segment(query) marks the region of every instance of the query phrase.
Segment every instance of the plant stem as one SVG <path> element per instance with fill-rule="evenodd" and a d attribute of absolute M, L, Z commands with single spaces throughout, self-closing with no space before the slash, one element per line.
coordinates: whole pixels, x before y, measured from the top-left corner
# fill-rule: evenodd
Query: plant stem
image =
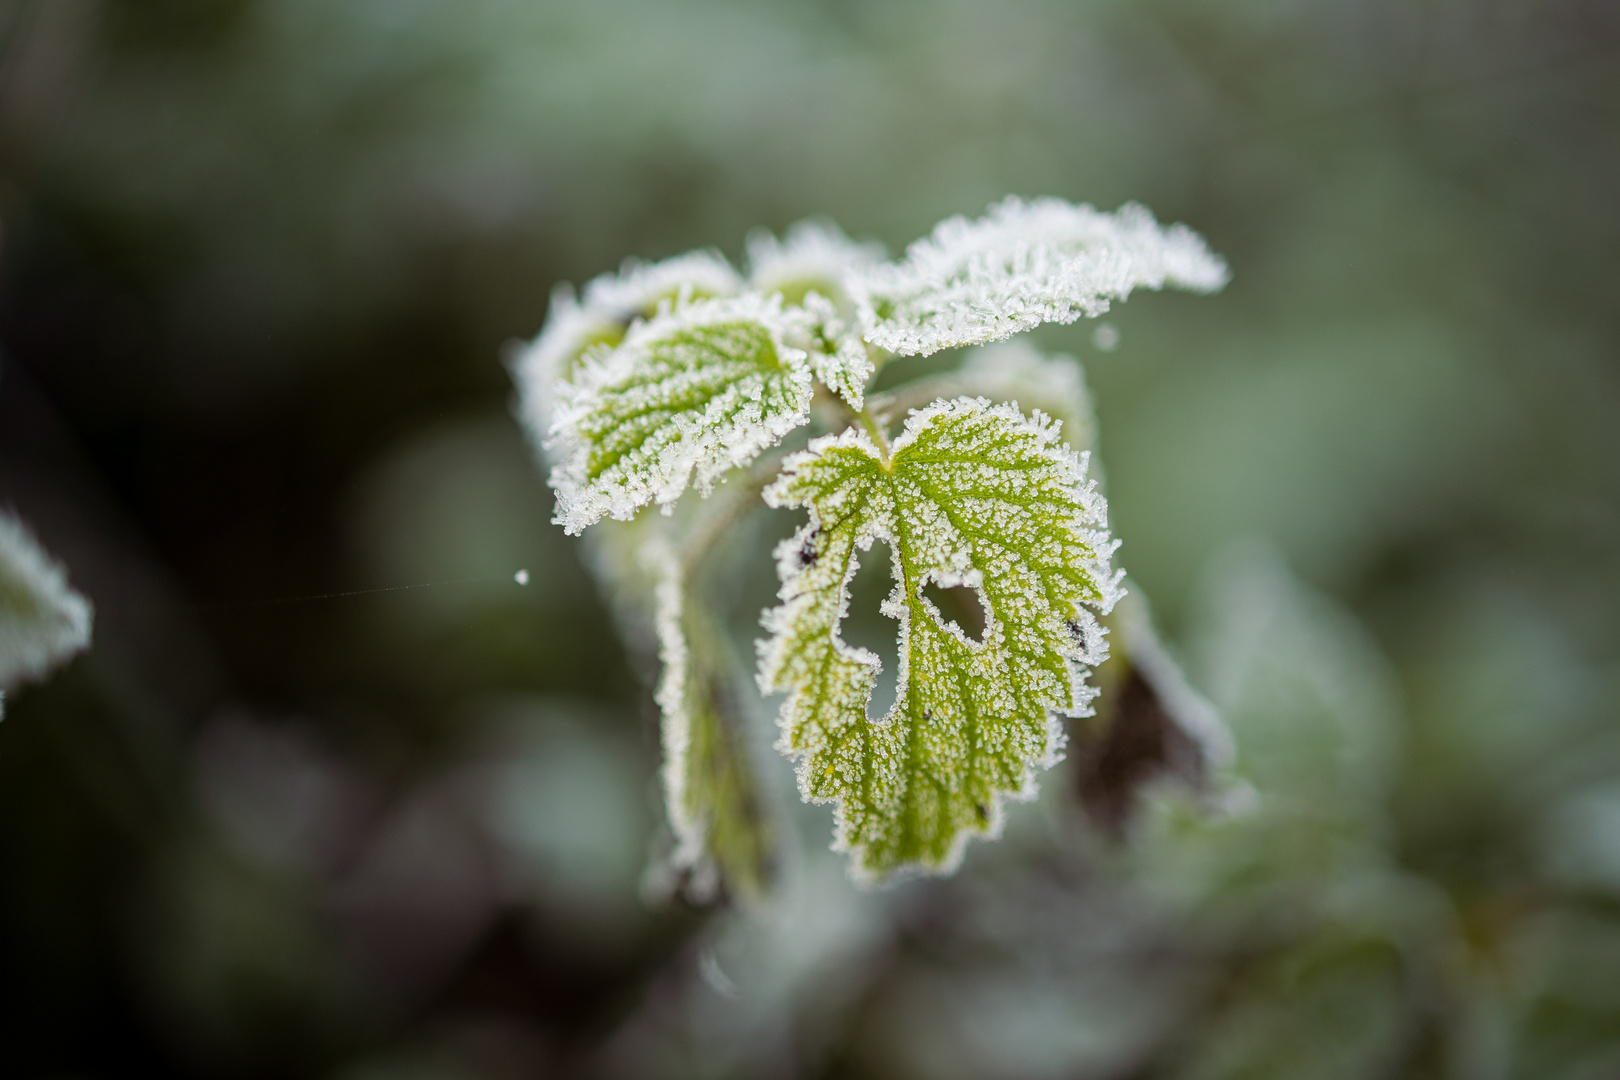
<path fill-rule="evenodd" d="M 881 421 L 868 404 L 853 417 L 873 440 L 879 451 L 881 460 L 886 470 L 890 464 L 891 449 L 885 429 Z"/>
<path fill-rule="evenodd" d="M 739 477 L 725 499 L 706 504 L 713 509 L 699 519 L 680 547 L 679 558 L 683 577 L 690 576 L 708 554 L 714 550 L 725 533 L 733 527 L 751 507 L 772 478 L 776 475 L 784 454 L 779 452 L 761 459 L 745 477 Z"/>

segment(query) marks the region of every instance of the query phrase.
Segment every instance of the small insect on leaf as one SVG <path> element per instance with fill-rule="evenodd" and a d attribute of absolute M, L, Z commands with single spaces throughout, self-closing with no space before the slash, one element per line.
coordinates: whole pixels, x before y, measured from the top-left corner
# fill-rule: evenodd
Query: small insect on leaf
<path fill-rule="evenodd" d="M 1056 761 L 1063 738 L 1055 714 L 1081 715 L 1089 709 L 1085 669 L 1107 655 L 1092 610 L 1107 611 L 1119 595 L 1103 499 L 1084 475 L 1085 462 L 1060 442 L 1054 422 L 982 399 L 960 398 L 913 413 L 888 455 L 860 430 L 819 438 L 791 458 L 765 496 L 772 505 L 809 508 L 811 520 L 777 551 L 782 603 L 763 618 L 772 640 L 762 645 L 760 683 L 766 691 L 786 690 L 778 747 L 799 761 L 799 782 L 806 799 L 836 803 L 836 846 L 853 852 L 857 877 L 877 881 L 897 874 L 951 871 L 970 837 L 994 835 L 1001 826 L 1003 800 L 1033 795 L 1035 770 Z M 866 709 L 881 662 L 869 651 L 849 646 L 839 635 L 859 554 L 880 539 L 891 548 L 895 586 L 881 610 L 898 622 L 900 672 L 895 704 L 882 719 L 869 720 Z M 973 640 L 924 596 L 929 585 L 973 588 L 984 608 L 983 640 Z M 1088 627 L 1086 647 L 1076 644 L 1069 623 Z M 813 536 L 818 556 L 807 564 L 800 556 Z"/>

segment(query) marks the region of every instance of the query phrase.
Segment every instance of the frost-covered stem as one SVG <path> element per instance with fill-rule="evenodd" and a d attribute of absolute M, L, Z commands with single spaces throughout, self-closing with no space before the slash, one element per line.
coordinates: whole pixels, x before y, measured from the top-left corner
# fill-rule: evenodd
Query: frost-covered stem
<path fill-rule="evenodd" d="M 727 498 L 706 503 L 709 510 L 698 522 L 680 545 L 679 557 L 682 576 L 689 577 L 708 554 L 716 548 L 721 537 L 738 522 L 756 502 L 767 485 L 778 473 L 784 454 L 779 452 L 762 459 L 745 477 L 739 478 Z"/>
<path fill-rule="evenodd" d="M 855 416 L 856 422 L 865 430 L 879 450 L 881 459 L 886 469 L 890 461 L 891 447 L 883 424 L 870 405 L 866 405 Z"/>

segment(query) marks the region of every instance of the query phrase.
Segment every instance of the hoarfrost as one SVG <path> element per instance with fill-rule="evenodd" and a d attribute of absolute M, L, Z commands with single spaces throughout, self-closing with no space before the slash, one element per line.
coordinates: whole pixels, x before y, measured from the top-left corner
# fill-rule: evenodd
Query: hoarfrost
<path fill-rule="evenodd" d="M 547 447 L 556 463 L 550 480 L 558 495 L 557 522 L 573 535 L 606 515 L 625 521 L 651 502 L 669 508 L 693 481 L 705 495 L 729 468 L 745 465 L 808 419 L 812 376 L 807 354 L 784 341 L 794 330 L 794 318 L 783 312 L 779 296 L 766 301 L 752 294 L 734 298 L 690 301 L 664 309 L 650 320 L 635 323 L 618 347 L 595 346 L 584 355 L 571 382 L 557 383 L 558 402 Z"/>
<path fill-rule="evenodd" d="M 755 230 L 748 238 L 748 256 L 751 287 L 765 294 L 781 292 L 788 303 L 799 303 L 812 290 L 842 308 L 850 303 L 845 282 L 849 273 L 878 264 L 886 255 L 880 244 L 854 242 L 833 222 L 823 219 L 809 219 L 793 224 L 780 240 L 766 230 Z"/>
<path fill-rule="evenodd" d="M 811 317 L 802 339 L 792 342 L 808 350 L 816 377 L 858 411 L 863 407 L 864 389 L 876 368 L 860 335 L 846 281 L 850 275 L 878 263 L 885 256 L 881 245 L 854 242 L 829 220 L 811 219 L 791 226 L 782 240 L 761 229 L 749 235 L 750 286 L 765 295 L 780 293 L 787 304 L 800 304 Z"/>
<path fill-rule="evenodd" d="M 800 790 L 807 800 L 836 803 L 836 848 L 853 852 L 856 877 L 870 881 L 914 872 L 949 873 L 970 837 L 999 835 L 1005 801 L 1034 795 L 1034 771 L 1059 759 L 1063 736 L 1055 714 L 1085 715 L 1093 692 L 1084 683 L 1085 667 L 1106 657 L 1105 640 L 1089 608 L 1107 612 L 1119 596 L 1103 499 L 1085 477 L 1086 460 L 1060 443 L 1057 425 L 1038 412 L 1027 420 L 1014 406 L 961 397 L 915 412 L 888 454 L 860 430 L 820 438 L 789 458 L 765 497 L 773 506 L 808 507 L 810 521 L 776 550 L 783 603 L 763 616 L 772 638 L 761 645 L 760 684 L 765 691 L 786 690 L 778 749 L 797 759 Z M 881 610 L 899 623 L 899 671 L 895 705 L 878 721 L 865 713 L 880 661 L 868 651 L 849 647 L 839 634 L 859 556 L 878 539 L 890 545 L 895 586 Z M 983 641 L 970 639 L 922 594 L 927 584 L 975 588 L 986 615 Z"/>
<path fill-rule="evenodd" d="M 654 317 L 661 304 L 736 295 L 743 285 L 736 272 L 719 253 L 699 250 L 654 263 L 628 259 L 617 273 L 601 274 L 586 285 L 582 303 L 571 284 L 561 283 L 553 291 L 545 325 L 536 339 L 514 362 L 514 375 L 521 396 L 520 413 L 537 442 L 542 441 L 551 428 L 556 384 L 572 378 L 578 360 L 594 345 L 619 343 L 634 320 Z"/>
<path fill-rule="evenodd" d="M 1186 225 L 1160 226 L 1145 207 L 1128 203 L 1112 214 L 1050 197 L 1027 202 L 1010 196 L 975 221 L 957 215 L 940 223 L 930 236 L 912 243 L 901 261 L 877 265 L 851 274 L 849 284 L 867 341 L 900 355 L 927 355 L 945 348 L 997 341 L 1050 321 L 1066 323 L 1107 312 L 1111 298 L 1124 299 L 1136 286 L 1158 289 L 1168 285 L 1204 293 L 1220 289 L 1228 279 L 1227 265 Z"/>

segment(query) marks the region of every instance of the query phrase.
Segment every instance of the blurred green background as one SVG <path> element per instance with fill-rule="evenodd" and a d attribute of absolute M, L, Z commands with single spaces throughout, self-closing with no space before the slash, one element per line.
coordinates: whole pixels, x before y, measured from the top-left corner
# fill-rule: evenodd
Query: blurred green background
<path fill-rule="evenodd" d="M 1620 1074 L 1620 12 L 1612 0 L 1146 0 L 1142 3 L 653 0 L 8 0 L 0 5 L 0 490 L 97 606 L 95 648 L 47 683 L 17 693 L 0 728 L 0 1061 L 3 1076 L 390 1077 L 1614 1077 Z M 1119 348 L 1095 349 L 1088 324 L 1042 332 L 1041 343 L 1081 357 L 1097 401 L 1119 559 L 1236 735 L 1250 798 L 1209 816 L 1172 788 L 1150 790 L 1129 841 L 1110 845 L 1084 824 L 1065 770 L 954 878 L 862 895 L 828 855 L 829 811 L 793 808 L 788 763 L 764 752 L 801 850 L 774 906 L 751 914 L 643 900 L 643 869 L 661 847 L 655 721 L 636 659 L 620 643 L 515 421 L 503 354 L 539 330 L 553 284 L 706 245 L 739 257 L 747 230 L 822 213 L 895 252 L 940 219 L 1011 193 L 1146 205 L 1205 234 L 1235 272 L 1217 298 L 1142 294 L 1109 315 Z"/>

